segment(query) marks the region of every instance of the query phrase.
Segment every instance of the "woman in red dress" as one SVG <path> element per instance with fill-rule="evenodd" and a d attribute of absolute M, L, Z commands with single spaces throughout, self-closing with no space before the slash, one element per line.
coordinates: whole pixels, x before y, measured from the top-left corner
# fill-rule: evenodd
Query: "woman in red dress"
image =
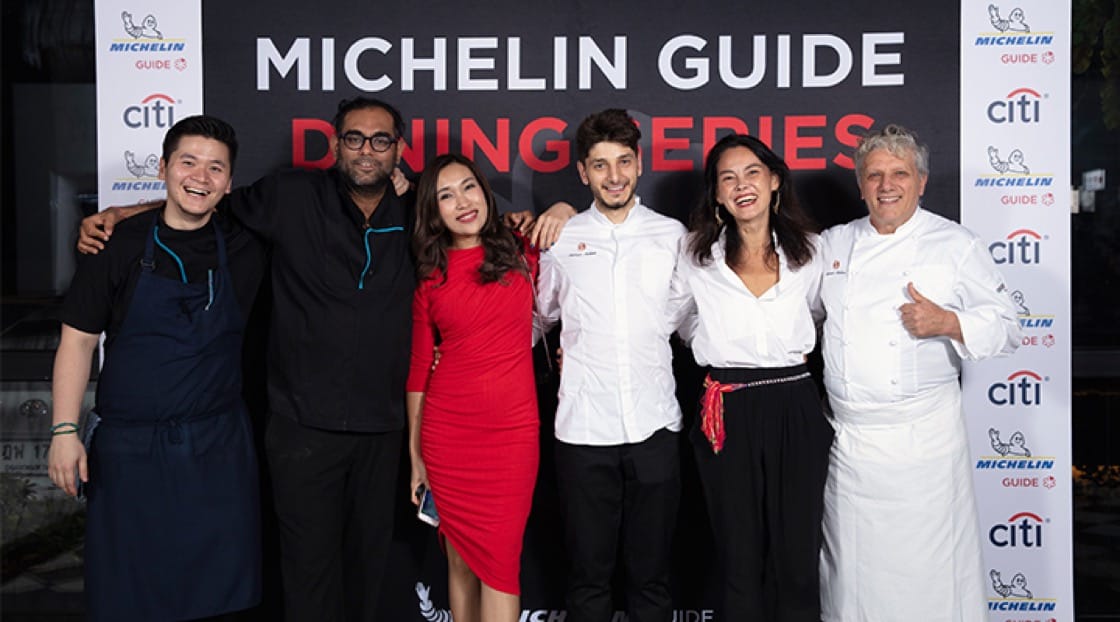
<path fill-rule="evenodd" d="M 516 621 L 520 613 L 519 577 L 522 542 L 538 466 L 538 416 L 532 356 L 533 330 L 533 285 L 538 259 L 500 220 L 488 182 L 469 158 L 452 154 L 436 157 L 420 176 L 417 192 L 417 222 L 414 240 L 420 281 L 414 297 L 411 369 L 407 385 L 412 501 L 418 503 L 417 488 L 423 484 L 431 490 L 440 519 L 439 532 L 447 554 L 451 611 L 456 622 Z M 432 372 L 433 346 L 439 347 L 439 366 Z"/>

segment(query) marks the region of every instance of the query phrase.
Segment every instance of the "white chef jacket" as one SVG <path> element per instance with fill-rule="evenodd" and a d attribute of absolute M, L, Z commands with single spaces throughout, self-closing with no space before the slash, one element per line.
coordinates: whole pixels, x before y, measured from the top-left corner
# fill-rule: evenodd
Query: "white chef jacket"
<path fill-rule="evenodd" d="M 686 231 L 682 223 L 654 212 L 637 200 L 624 221 L 616 226 L 594 206 L 568 220 L 557 243 L 541 256 L 537 307 L 547 328 L 562 320 L 560 343 L 564 353 L 555 426 L 556 439 L 567 443 L 600 446 L 640 442 L 662 429 L 681 430 L 681 411 L 675 396 L 669 337 L 680 323 L 684 297 L 675 266 Z"/>
<path fill-rule="evenodd" d="M 698 265 L 685 244 L 678 265 L 686 290 L 691 296 L 698 314 L 691 344 L 697 364 L 721 368 L 747 368 L 788 367 L 805 363 L 805 357 L 816 344 L 816 329 L 811 309 L 818 296 L 821 271 L 818 236 L 811 235 L 813 255 L 810 261 L 795 270 L 791 268 L 784 250 L 775 243 L 779 262 L 779 281 L 760 296 L 755 296 L 726 262 L 725 238 L 722 234 L 713 245 L 711 262 L 704 266 Z"/>
<path fill-rule="evenodd" d="M 986 619 L 979 533 L 958 380 L 961 358 L 978 359 L 1012 352 L 1021 340 L 1014 306 L 988 252 L 978 238 L 959 225 L 920 208 L 892 234 L 880 235 L 865 218 L 827 230 L 822 236 L 823 275 L 820 296 L 827 314 L 824 331 L 825 380 L 835 415 L 836 436 L 831 450 L 822 524 L 821 587 L 822 620 L 833 622 L 892 620 L 903 610 L 920 611 L 922 618 L 934 622 L 979 622 Z M 898 308 L 911 300 L 906 289 L 910 281 L 923 296 L 958 315 L 964 344 L 946 338 L 913 338 L 902 324 Z"/>
<path fill-rule="evenodd" d="M 820 298 L 827 315 L 823 340 L 826 385 L 829 395 L 853 403 L 892 403 L 911 398 L 958 378 L 961 358 L 973 360 L 1008 354 L 1016 350 L 1021 338 L 1014 303 L 986 248 L 979 238 L 960 225 L 919 207 L 913 216 L 892 234 L 878 234 L 867 217 L 827 230 L 821 235 L 823 270 Z M 899 306 L 912 301 L 906 291 L 909 281 L 925 297 L 958 315 L 964 344 L 946 337 L 922 339 L 911 336 L 901 322 Z"/>

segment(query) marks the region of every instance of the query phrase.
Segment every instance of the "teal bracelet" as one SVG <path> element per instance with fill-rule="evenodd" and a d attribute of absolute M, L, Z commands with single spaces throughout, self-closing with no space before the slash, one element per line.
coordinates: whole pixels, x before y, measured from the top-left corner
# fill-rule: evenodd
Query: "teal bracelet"
<path fill-rule="evenodd" d="M 50 431 L 53 437 L 54 436 L 65 434 L 76 434 L 79 428 L 78 424 L 71 422 L 61 422 L 50 427 Z"/>

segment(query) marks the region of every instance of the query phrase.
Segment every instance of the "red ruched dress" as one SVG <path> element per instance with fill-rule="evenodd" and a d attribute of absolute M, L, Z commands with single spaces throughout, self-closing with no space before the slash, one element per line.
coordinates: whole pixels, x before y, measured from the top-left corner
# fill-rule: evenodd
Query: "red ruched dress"
<path fill-rule="evenodd" d="M 522 274 L 508 272 L 503 282 L 480 284 L 478 274 L 484 250 L 480 247 L 449 251 L 446 282 L 438 273 L 419 283 L 414 296 L 411 366 L 406 390 L 425 393 L 421 417 L 421 451 L 440 521 L 440 534 L 449 540 L 473 572 L 484 584 L 503 593 L 520 594 L 519 578 L 522 543 L 539 463 L 539 425 L 532 355 L 533 286 Z M 435 344 L 441 355 L 435 372 L 430 371 Z M 535 279 L 538 256 L 527 255 L 531 273 Z"/>

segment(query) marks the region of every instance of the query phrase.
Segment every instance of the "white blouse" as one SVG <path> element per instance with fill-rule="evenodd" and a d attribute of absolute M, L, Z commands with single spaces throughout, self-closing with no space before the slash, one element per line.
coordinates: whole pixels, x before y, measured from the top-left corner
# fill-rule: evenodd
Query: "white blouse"
<path fill-rule="evenodd" d="M 691 335 L 691 347 L 698 364 L 720 368 L 737 367 L 749 368 L 784 367 L 802 364 L 816 342 L 816 330 L 811 308 L 819 293 L 821 268 L 819 236 L 811 235 L 812 259 L 796 270 L 791 268 L 782 247 L 777 247 L 779 266 L 778 281 L 760 296 L 755 296 L 725 261 L 723 235 L 713 246 L 711 263 L 699 266 L 686 248 L 682 248 L 682 256 L 678 263 L 685 285 L 690 291 L 696 311 L 695 321 L 681 330 L 682 335 Z"/>

